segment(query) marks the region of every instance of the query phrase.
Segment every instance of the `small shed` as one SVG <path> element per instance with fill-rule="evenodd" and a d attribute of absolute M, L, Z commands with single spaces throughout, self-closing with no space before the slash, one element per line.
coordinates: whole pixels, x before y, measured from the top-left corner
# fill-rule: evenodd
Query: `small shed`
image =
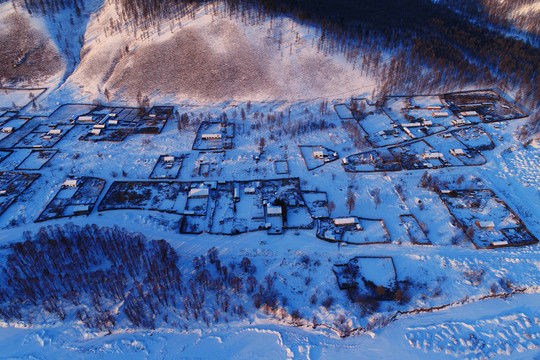
<path fill-rule="evenodd" d="M 255 194 L 256 190 L 254 187 L 248 187 L 244 189 L 244 194 Z"/>
<path fill-rule="evenodd" d="M 90 211 L 90 205 L 74 205 L 72 210 L 74 215 L 85 215 L 89 213 Z"/>

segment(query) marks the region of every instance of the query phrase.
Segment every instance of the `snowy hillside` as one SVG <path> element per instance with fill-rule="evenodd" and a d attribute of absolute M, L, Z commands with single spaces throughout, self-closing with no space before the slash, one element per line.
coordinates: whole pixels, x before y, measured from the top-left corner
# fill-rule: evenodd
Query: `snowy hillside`
<path fill-rule="evenodd" d="M 301 26 L 288 19 L 242 22 L 238 19 L 214 16 L 210 10 L 200 9 L 194 19 L 182 18 L 177 21 L 181 24 L 152 31 L 146 37 L 143 32 L 136 34 L 127 28 L 111 36 L 104 35 L 103 26 L 109 23 L 110 19 L 118 17 L 113 7 L 105 5 L 92 19 L 87 30 L 87 38 L 92 39 L 84 45 L 82 63 L 66 84 L 81 85 L 93 96 L 97 96 L 97 89 L 108 90 L 114 99 L 134 99 L 138 92 L 157 98 L 167 98 L 172 100 L 217 101 L 231 100 L 298 99 L 324 97 L 353 92 L 359 88 L 372 86 L 372 81 L 355 70 L 353 64 L 347 63 L 342 55 L 329 57 L 317 50 L 317 30 Z M 101 78 L 94 75 L 99 69 L 103 69 Z"/>
<path fill-rule="evenodd" d="M 333 97 L 367 91 L 374 87 L 374 80 L 361 72 L 341 54 L 329 56 L 318 49 L 320 34 L 316 29 L 300 25 L 286 18 L 269 20 L 243 19 L 240 15 L 230 18 L 216 15 L 214 7 L 202 7 L 193 14 L 178 18 L 168 24 L 147 29 L 118 24 L 119 10 L 112 2 L 105 2 L 97 8 L 98 2 L 88 2 L 82 16 L 76 16 L 73 9 L 68 8 L 50 16 L 29 16 L 20 6 L 15 9 L 6 2 L 2 7 L 4 16 L 9 17 L 15 14 L 42 27 L 42 31 L 49 34 L 64 57 L 64 77 L 55 80 L 62 97 L 73 96 L 73 100 L 90 102 L 96 99 L 133 104 L 138 93 L 149 96 L 152 100 L 210 102 L 229 100 L 245 101 L 250 100 L 283 99 L 295 100 Z"/>

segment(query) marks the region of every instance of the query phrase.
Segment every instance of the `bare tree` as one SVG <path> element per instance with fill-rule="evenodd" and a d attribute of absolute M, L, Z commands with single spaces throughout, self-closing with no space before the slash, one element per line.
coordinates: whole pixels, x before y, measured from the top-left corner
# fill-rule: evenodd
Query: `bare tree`
<path fill-rule="evenodd" d="M 347 193 L 347 194 L 346 206 L 350 215 L 351 211 L 355 208 L 355 197 L 350 188 Z"/>

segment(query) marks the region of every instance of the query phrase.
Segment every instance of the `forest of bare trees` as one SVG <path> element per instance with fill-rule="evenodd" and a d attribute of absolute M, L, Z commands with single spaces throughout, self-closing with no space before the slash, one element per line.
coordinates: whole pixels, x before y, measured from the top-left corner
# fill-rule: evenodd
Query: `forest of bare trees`
<path fill-rule="evenodd" d="M 274 286 L 274 278 L 269 274 L 260 282 L 256 277 L 257 269 L 246 256 L 238 263 L 222 264 L 217 248 L 210 249 L 207 254 L 192 259 L 180 258 L 176 251 L 164 240 L 148 240 L 142 234 L 130 233 L 124 229 L 89 225 L 82 227 L 69 224 L 62 226 L 50 226 L 42 228 L 34 235 L 24 232 L 24 241 L 12 243 L 9 247 L 9 254 L 0 274 L 0 318 L 7 322 L 20 321 L 30 324 L 42 320 L 40 316 L 54 315 L 61 321 L 80 320 L 89 328 L 108 332 L 118 326 L 133 326 L 147 328 L 166 327 L 187 328 L 189 321 L 200 322 L 209 326 L 213 323 L 246 317 L 248 308 L 258 307 L 277 307 L 278 293 Z M 119 319 L 127 319 L 128 323 L 118 324 Z"/>

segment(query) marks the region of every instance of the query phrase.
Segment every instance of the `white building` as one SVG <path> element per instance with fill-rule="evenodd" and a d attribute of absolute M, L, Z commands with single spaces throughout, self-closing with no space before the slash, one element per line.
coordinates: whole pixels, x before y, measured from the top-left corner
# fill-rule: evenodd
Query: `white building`
<path fill-rule="evenodd" d="M 194 188 L 190 190 L 188 197 L 193 198 L 207 198 L 209 195 L 209 189 L 207 188 Z"/>
<path fill-rule="evenodd" d="M 5 127 L 0 130 L 4 133 L 12 133 L 14 130 L 14 128 L 12 127 Z"/>
<path fill-rule="evenodd" d="M 423 153 L 422 156 L 423 159 L 443 159 L 444 157 L 444 155 L 442 153 L 438 152 L 434 152 L 432 153 Z"/>
<path fill-rule="evenodd" d="M 222 138 L 222 135 L 220 134 L 202 134 L 201 138 L 204 140 L 218 140 Z"/>
<path fill-rule="evenodd" d="M 464 125 L 468 123 L 464 120 L 460 118 L 461 119 L 454 119 L 451 121 L 451 125 L 455 126 Z"/>
<path fill-rule="evenodd" d="M 358 222 L 356 218 L 352 217 L 349 217 L 345 218 L 335 218 L 334 217 L 333 222 L 335 226 L 339 226 L 356 225 Z"/>
<path fill-rule="evenodd" d="M 52 129 L 48 131 L 47 135 L 60 135 L 62 131 L 61 129 Z"/>
<path fill-rule="evenodd" d="M 443 117 L 447 117 L 450 115 L 446 112 L 442 111 L 437 111 L 439 112 L 434 112 L 433 111 L 432 116 L 436 118 Z"/>
<path fill-rule="evenodd" d="M 79 182 L 78 179 L 66 179 L 63 184 L 63 186 L 70 187 L 77 187 Z"/>
<path fill-rule="evenodd" d="M 415 139 L 416 138 L 413 133 L 408 129 L 410 128 L 404 127 L 403 128 L 404 132 L 410 137 L 413 139 Z"/>
<path fill-rule="evenodd" d="M 267 216 L 270 217 L 274 217 L 272 216 L 278 217 L 282 216 L 282 208 L 279 206 L 272 206 L 269 204 L 267 204 Z"/>
<path fill-rule="evenodd" d="M 90 122 L 94 120 L 92 115 L 86 115 L 82 116 L 79 116 L 78 119 L 79 121 L 84 122 Z"/>
<path fill-rule="evenodd" d="M 244 194 L 255 194 L 256 190 L 254 187 L 248 187 L 244 189 Z"/>
<path fill-rule="evenodd" d="M 415 122 L 413 123 L 405 123 L 401 125 L 404 127 L 419 127 L 423 125 L 419 122 Z"/>
<path fill-rule="evenodd" d="M 451 149 L 450 152 L 452 155 L 457 156 L 465 156 L 466 154 L 463 149 L 455 148 L 456 149 Z"/>
<path fill-rule="evenodd" d="M 467 117 L 478 116 L 478 113 L 475 111 L 462 111 L 464 112 L 460 112 L 459 115 L 463 117 Z"/>
<path fill-rule="evenodd" d="M 163 161 L 167 163 L 172 162 L 174 162 L 175 161 L 175 157 L 173 156 L 164 156 Z"/>
<path fill-rule="evenodd" d="M 73 205 L 73 207 L 69 210 L 72 210 L 74 215 L 83 215 L 87 214 L 90 210 L 90 205 Z"/>
<path fill-rule="evenodd" d="M 92 134 L 96 136 L 99 136 L 101 133 L 102 129 L 92 129 L 91 131 L 91 135 Z"/>
<path fill-rule="evenodd" d="M 477 219 L 476 224 L 478 227 L 478 228 L 486 230 L 494 229 L 495 225 L 493 221 L 486 221 L 488 220 L 482 221 L 478 221 Z"/>
<path fill-rule="evenodd" d="M 323 159 L 327 156 L 325 152 L 320 150 L 316 150 L 318 151 L 313 151 L 313 157 L 319 159 Z"/>

